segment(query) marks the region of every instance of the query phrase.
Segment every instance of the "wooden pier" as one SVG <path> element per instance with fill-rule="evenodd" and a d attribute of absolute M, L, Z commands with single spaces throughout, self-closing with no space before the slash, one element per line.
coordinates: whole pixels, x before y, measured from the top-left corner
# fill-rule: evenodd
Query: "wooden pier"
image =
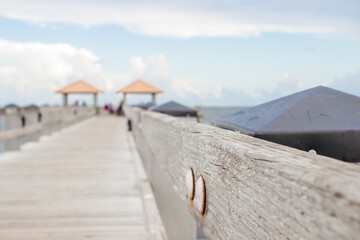
<path fill-rule="evenodd" d="M 71 239 L 75 240 L 88 239 L 165 239 L 166 235 L 160 219 L 155 201 L 131 136 L 127 131 L 125 119 L 117 117 L 95 117 L 48 136 L 42 137 L 39 142 L 28 143 L 22 147 L 21 151 L 9 152 L 0 155 L 0 239 L 57 239 L 62 240 Z"/>
<path fill-rule="evenodd" d="M 100 109 L 85 107 L 53 107 L 0 109 L 0 115 L 3 126 L 0 136 L 5 153 L 0 154 L 0 240 L 31 239 L 79 240 L 86 239 L 169 239 L 173 240 L 226 239 L 338 239 L 351 240 L 360 238 L 360 167 L 356 165 L 298 150 L 238 133 L 158 113 L 125 106 L 126 118 L 111 116 L 96 116 Z M 127 132 L 127 120 L 131 123 L 132 133 Z"/>

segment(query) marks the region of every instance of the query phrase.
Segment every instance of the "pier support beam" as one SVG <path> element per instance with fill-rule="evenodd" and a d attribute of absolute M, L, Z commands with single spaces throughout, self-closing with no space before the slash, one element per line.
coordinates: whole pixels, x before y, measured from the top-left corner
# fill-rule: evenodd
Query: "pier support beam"
<path fill-rule="evenodd" d="M 21 121 L 21 116 L 20 111 L 18 108 L 14 108 L 10 107 L 12 108 L 6 108 L 5 110 L 5 114 L 3 117 L 3 131 L 13 130 L 16 129 L 20 129 L 22 128 Z M 12 151 L 19 150 L 21 145 L 21 140 L 22 140 L 21 136 L 18 136 L 11 139 L 4 140 L 4 141 L 3 151 Z"/>

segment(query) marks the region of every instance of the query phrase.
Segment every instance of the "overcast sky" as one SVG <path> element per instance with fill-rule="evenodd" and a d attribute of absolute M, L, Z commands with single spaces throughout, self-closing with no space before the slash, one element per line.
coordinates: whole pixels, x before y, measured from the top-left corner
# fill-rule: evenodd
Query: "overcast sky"
<path fill-rule="evenodd" d="M 124 1 L 106 0 L 98 1 L 0 0 L 0 106 L 13 102 L 20 105 L 37 104 L 61 104 L 61 97 L 53 92 L 78 79 L 82 79 L 105 91 L 100 97 L 100 103 L 120 101 L 122 97 L 114 92 L 139 78 L 165 90 L 159 97 L 159 102 L 174 100 L 190 105 L 254 105 L 295 92 L 320 85 L 324 85 L 360 96 L 360 0 L 311 0 L 294 1 L 267 0 L 147 1 Z M 150 96 L 140 96 L 129 101 L 150 101 Z M 81 96 L 73 96 L 69 101 L 74 101 Z M 85 97 L 89 104 L 92 97 Z"/>

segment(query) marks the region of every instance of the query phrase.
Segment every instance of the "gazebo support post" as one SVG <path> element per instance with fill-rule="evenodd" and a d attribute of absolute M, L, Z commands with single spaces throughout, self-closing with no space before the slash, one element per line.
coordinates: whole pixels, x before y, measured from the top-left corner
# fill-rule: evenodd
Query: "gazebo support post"
<path fill-rule="evenodd" d="M 155 104 L 156 104 L 156 94 L 154 93 L 152 93 L 152 103 Z"/>
<path fill-rule="evenodd" d="M 65 93 L 63 95 L 63 105 L 64 107 L 68 106 L 68 95 L 69 94 Z"/>
<path fill-rule="evenodd" d="M 126 102 L 126 98 L 127 94 L 125 92 L 123 95 L 123 101 L 124 105 Z"/>
<path fill-rule="evenodd" d="M 93 102 L 93 106 L 96 107 L 97 107 L 97 93 L 94 93 L 93 96 L 93 100 L 94 98 Z"/>

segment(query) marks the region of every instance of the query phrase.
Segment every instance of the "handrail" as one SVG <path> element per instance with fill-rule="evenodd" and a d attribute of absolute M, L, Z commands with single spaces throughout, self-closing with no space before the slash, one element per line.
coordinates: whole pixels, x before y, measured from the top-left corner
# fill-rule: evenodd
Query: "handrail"
<path fill-rule="evenodd" d="M 8 140 L 14 138 L 30 134 L 41 130 L 41 124 L 34 124 L 32 125 L 26 126 L 22 128 L 13 129 L 0 132 L 0 141 Z"/>
<path fill-rule="evenodd" d="M 326 157 L 312 154 L 238 133 L 202 124 L 184 121 L 162 114 L 126 107 L 126 115 L 132 123 L 132 131 L 140 154 L 150 177 L 152 168 L 158 166 L 174 189 L 178 197 L 188 206 L 188 210 L 206 235 L 211 239 L 339 239 L 357 239 L 360 229 L 360 166 Z M 193 188 L 195 192 L 194 201 L 190 200 Z M 166 222 L 172 219 L 163 220 L 166 228 Z M 175 218 L 177 209 L 173 209 Z"/>
<path fill-rule="evenodd" d="M 93 107 L 87 107 L 81 106 L 79 107 L 53 107 L 27 108 L 7 108 L 0 111 L 2 119 L 2 131 L 0 133 L 0 141 L 5 141 L 4 147 L 3 151 L 14 150 L 19 150 L 20 146 L 23 142 L 19 137 L 26 136 L 26 141 L 37 141 L 41 135 L 46 135 L 83 120 L 97 114 L 97 110 Z"/>

